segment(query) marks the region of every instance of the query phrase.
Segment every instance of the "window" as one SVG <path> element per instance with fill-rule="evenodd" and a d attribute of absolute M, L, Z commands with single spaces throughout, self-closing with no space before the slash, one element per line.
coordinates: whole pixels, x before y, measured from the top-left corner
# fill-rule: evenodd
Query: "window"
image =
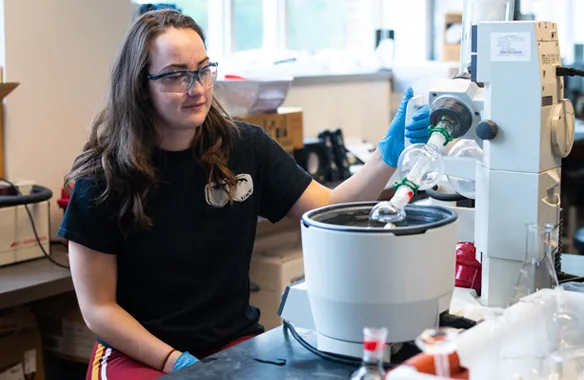
<path fill-rule="evenodd" d="M 287 31 L 286 48 L 294 50 L 304 50 L 312 54 L 324 49 L 342 49 L 346 48 L 347 11 L 347 0 L 286 0 Z"/>
<path fill-rule="evenodd" d="M 263 9 L 263 0 L 233 0 L 233 51 L 242 51 L 262 48 L 263 43 L 263 22 L 264 18 Z"/>
<path fill-rule="evenodd" d="M 183 13 L 193 18 L 206 33 L 208 29 L 209 25 L 209 17 L 208 0 L 182 0 L 178 1 L 175 1 L 181 9 Z"/>
<path fill-rule="evenodd" d="M 395 51 L 396 61 L 409 62 L 428 59 L 430 27 L 429 4 L 436 0 L 409 0 L 406 8 L 401 0 L 161 0 L 157 1 L 139 0 L 131 0 L 136 4 L 155 4 L 175 6 L 184 13 L 194 18 L 206 33 L 209 52 L 216 59 L 228 58 L 234 53 L 261 49 L 269 53 L 284 49 L 302 51 L 312 55 L 325 50 L 343 50 L 350 55 L 364 53 L 365 57 L 375 49 L 375 32 L 377 28 L 394 29 L 396 38 Z"/>
<path fill-rule="evenodd" d="M 169 6 L 177 9 L 193 18 L 203 29 L 206 33 L 209 25 L 209 8 L 208 4 L 209 0 L 172 0 L 174 1 L 164 0 L 155 1 L 147 0 L 131 0 L 138 8 L 143 5 L 150 4 L 161 6 Z"/>

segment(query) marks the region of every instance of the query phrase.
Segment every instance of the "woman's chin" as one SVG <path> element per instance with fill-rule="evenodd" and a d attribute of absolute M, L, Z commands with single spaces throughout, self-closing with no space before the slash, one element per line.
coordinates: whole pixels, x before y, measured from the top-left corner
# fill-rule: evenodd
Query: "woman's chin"
<path fill-rule="evenodd" d="M 187 119 L 182 123 L 186 128 L 193 129 L 197 128 L 201 126 L 205 120 L 205 115 L 197 115 L 197 117 L 191 117 Z"/>

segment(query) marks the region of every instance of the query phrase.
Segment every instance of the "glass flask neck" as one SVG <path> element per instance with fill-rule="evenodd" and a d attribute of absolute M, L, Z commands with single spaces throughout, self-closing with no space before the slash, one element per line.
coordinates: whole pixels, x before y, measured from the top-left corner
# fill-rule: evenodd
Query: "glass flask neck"
<path fill-rule="evenodd" d="M 547 259 L 552 261 L 558 247 L 558 231 L 557 227 L 551 224 L 543 223 L 534 223 L 526 225 L 525 259 L 526 262 L 541 262 Z"/>
<path fill-rule="evenodd" d="M 559 229 L 555 226 L 550 224 L 534 223 L 526 225 L 526 239 L 525 260 L 519 272 L 518 278 L 510 300 L 510 305 L 518 302 L 524 297 L 545 288 L 556 288 L 559 284 L 558 279 L 554 264 L 555 254 L 557 253 L 558 241 L 558 233 Z"/>

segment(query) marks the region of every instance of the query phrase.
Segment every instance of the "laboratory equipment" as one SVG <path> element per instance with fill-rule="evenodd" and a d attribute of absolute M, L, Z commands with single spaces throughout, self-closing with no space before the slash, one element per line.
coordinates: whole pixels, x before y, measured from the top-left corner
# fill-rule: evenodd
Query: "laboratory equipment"
<path fill-rule="evenodd" d="M 456 272 L 455 283 L 456 287 L 474 289 L 479 296 L 481 293 L 481 267 L 480 263 L 476 258 L 476 248 L 472 242 L 458 242 L 456 250 Z"/>
<path fill-rule="evenodd" d="M 455 212 L 447 208 L 438 206 L 406 206 L 407 218 L 392 228 L 369 226 L 368 216 L 375 202 L 362 202 L 327 206 L 310 211 L 303 216 L 301 223 L 302 247 L 304 259 L 305 281 L 288 287 L 283 296 L 279 315 L 298 328 L 317 330 L 317 348 L 322 351 L 361 358 L 364 326 L 378 326 L 387 328 L 389 332 L 385 360 L 389 362 L 392 346 L 397 346 L 402 342 L 411 342 L 429 326 L 435 326 L 440 315 L 448 310 L 454 289 L 454 280 L 457 219 Z"/>
<path fill-rule="evenodd" d="M 218 78 L 216 85 L 216 93 L 219 99 L 232 117 L 239 117 L 264 113 L 274 113 L 284 102 L 292 85 L 292 78 L 262 78 L 252 79 L 240 78 L 233 76 L 227 76 L 224 78 Z"/>
<path fill-rule="evenodd" d="M 398 172 L 402 180 L 394 186 L 395 190 L 394 196 L 388 201 L 380 202 L 371 210 L 370 217 L 371 222 L 385 223 L 383 224 L 400 222 L 406 218 L 404 208 L 411 200 L 418 190 L 425 190 L 430 188 L 437 184 L 443 174 L 442 156 L 438 148 L 431 141 L 427 144 L 414 144 L 406 148 L 400 157 L 398 163 Z"/>
<path fill-rule="evenodd" d="M 475 140 L 467 139 L 461 139 L 456 143 L 448 153 L 448 157 L 457 158 L 474 158 L 478 160 L 482 160 L 483 152 L 476 142 Z M 447 175 L 448 182 L 457 193 L 469 199 L 475 199 L 476 197 L 475 190 L 476 192 L 476 181 L 469 179 L 457 177 L 456 175 Z"/>
<path fill-rule="evenodd" d="M 543 288 L 553 288 L 559 285 L 557 274 L 554 267 L 553 255 L 557 252 L 558 237 L 558 227 L 553 225 L 542 223 L 531 223 L 526 226 L 525 258 L 519 273 L 516 284 L 511 295 L 510 304 L 518 302 L 527 295 L 532 294 Z"/>
<path fill-rule="evenodd" d="M 364 341 L 363 346 L 363 356 L 361 366 L 351 374 L 350 380 L 383 380 L 385 376 L 385 370 L 383 366 L 384 353 L 387 336 L 387 328 L 369 328 L 367 327 L 363 329 L 363 337 Z"/>
<path fill-rule="evenodd" d="M 475 41 L 472 47 L 470 78 L 459 77 L 449 81 L 438 81 L 432 86 L 426 99 L 432 106 L 443 98 L 457 99 L 474 116 L 470 127 L 462 139 L 474 140 L 483 153 L 474 157 L 452 156 L 444 157 L 444 174 L 452 178 L 474 180 L 474 197 L 476 201 L 474 210 L 468 210 L 468 214 L 474 214 L 474 241 L 482 268 L 481 303 L 487 306 L 505 307 L 508 303 L 524 261 L 525 247 L 523 238 L 526 224 L 534 222 L 559 226 L 560 220 L 561 161 L 570 153 L 574 139 L 574 112 L 571 102 L 562 96 L 563 75 L 570 70 L 561 67 L 556 23 L 522 21 L 518 22 L 482 22 L 474 27 Z"/>
<path fill-rule="evenodd" d="M 407 146 L 401 154 L 398 160 L 397 171 L 401 180 L 394 186 L 396 191 L 392 198 L 388 201 L 381 202 L 372 209 L 370 216 L 371 222 L 388 223 L 399 222 L 405 218 L 404 208 L 419 190 L 426 190 L 436 185 L 443 175 L 442 150 L 446 145 L 454 139 L 464 135 L 470 127 L 472 122 L 472 113 L 458 100 L 444 97 L 438 100 L 432 106 L 430 121 L 432 125 L 429 128 L 429 141 L 425 144 L 415 144 Z"/>
<path fill-rule="evenodd" d="M 411 101 L 430 105 L 432 126 L 445 119 L 461 131 L 458 138 L 474 140 L 482 153 L 478 156 L 442 156 L 444 174 L 452 178 L 474 181 L 475 208 L 470 211 L 474 222 L 473 239 L 477 260 L 481 262 L 481 304 L 491 307 L 508 306 L 525 255 L 525 226 L 529 223 L 559 224 L 561 161 L 571 152 L 574 136 L 574 114 L 572 104 L 562 96 L 563 75 L 573 73 L 561 66 L 556 24 L 542 21 L 487 21 L 472 26 L 470 69 L 452 79 L 438 80 L 430 86 L 428 93 L 414 97 Z M 289 286 L 283 297 L 279 315 L 292 324 L 316 331 L 318 350 L 360 358 L 362 343 L 361 329 L 365 326 L 384 326 L 390 331 L 388 342 L 390 346 L 412 341 L 428 327 L 436 327 L 436 315 L 448 310 L 454 288 L 455 249 L 460 225 L 454 210 L 447 207 L 406 205 L 406 219 L 388 226 L 367 225 L 368 214 L 375 204 L 364 207 L 343 204 L 308 212 L 301 221 L 305 274 L 305 281 Z M 426 232 L 422 234 L 410 233 L 408 224 L 421 221 Z M 429 221 L 419 217 L 425 209 L 435 216 Z M 425 228 L 436 222 L 440 214 L 440 227 Z"/>
<path fill-rule="evenodd" d="M 53 194 L 50 189 L 39 185 L 33 182 L 24 180 L 11 182 L 0 180 L 0 266 L 3 266 L 45 257 L 52 261 L 50 242 L 50 200 Z"/>
<path fill-rule="evenodd" d="M 473 380 L 510 379 L 518 378 L 557 379 L 572 379 L 576 377 L 547 377 L 556 374 L 567 373 L 580 363 L 584 341 L 579 321 L 584 320 L 584 294 L 575 292 L 563 292 L 560 287 L 553 289 L 542 289 L 525 297 L 520 301 L 500 311 L 496 317 L 491 317 L 471 329 L 464 331 L 457 337 L 456 352 L 462 367 L 467 368 Z M 562 343 L 566 337 L 570 338 L 569 346 Z"/>

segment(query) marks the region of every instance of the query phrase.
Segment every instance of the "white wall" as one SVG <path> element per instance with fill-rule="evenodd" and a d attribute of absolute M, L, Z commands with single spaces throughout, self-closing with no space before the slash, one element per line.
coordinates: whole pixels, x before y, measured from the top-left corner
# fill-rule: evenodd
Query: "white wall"
<path fill-rule="evenodd" d="M 55 194 L 52 204 L 52 232 L 55 233 L 63 215 L 56 205 L 56 201 L 59 197 L 63 178 L 86 139 L 89 122 L 99 106 L 108 85 L 109 71 L 118 47 L 131 22 L 131 2 L 126 0 L 4 0 L 0 2 L 4 27 L 0 29 L 0 64 L 4 69 L 4 81 L 17 81 L 22 84 L 6 98 L 5 138 L 6 174 L 9 179 L 31 179 L 42 185 L 50 187 Z"/>
<path fill-rule="evenodd" d="M 317 136 L 319 132 L 325 129 L 331 130 L 341 128 L 345 138 L 364 139 L 372 143 L 376 143 L 385 136 L 388 129 L 392 111 L 391 86 L 389 78 L 380 78 L 375 80 L 369 80 L 307 84 L 293 84 L 283 105 L 294 107 L 299 107 L 303 108 L 304 130 L 305 137 L 313 138 Z"/>

